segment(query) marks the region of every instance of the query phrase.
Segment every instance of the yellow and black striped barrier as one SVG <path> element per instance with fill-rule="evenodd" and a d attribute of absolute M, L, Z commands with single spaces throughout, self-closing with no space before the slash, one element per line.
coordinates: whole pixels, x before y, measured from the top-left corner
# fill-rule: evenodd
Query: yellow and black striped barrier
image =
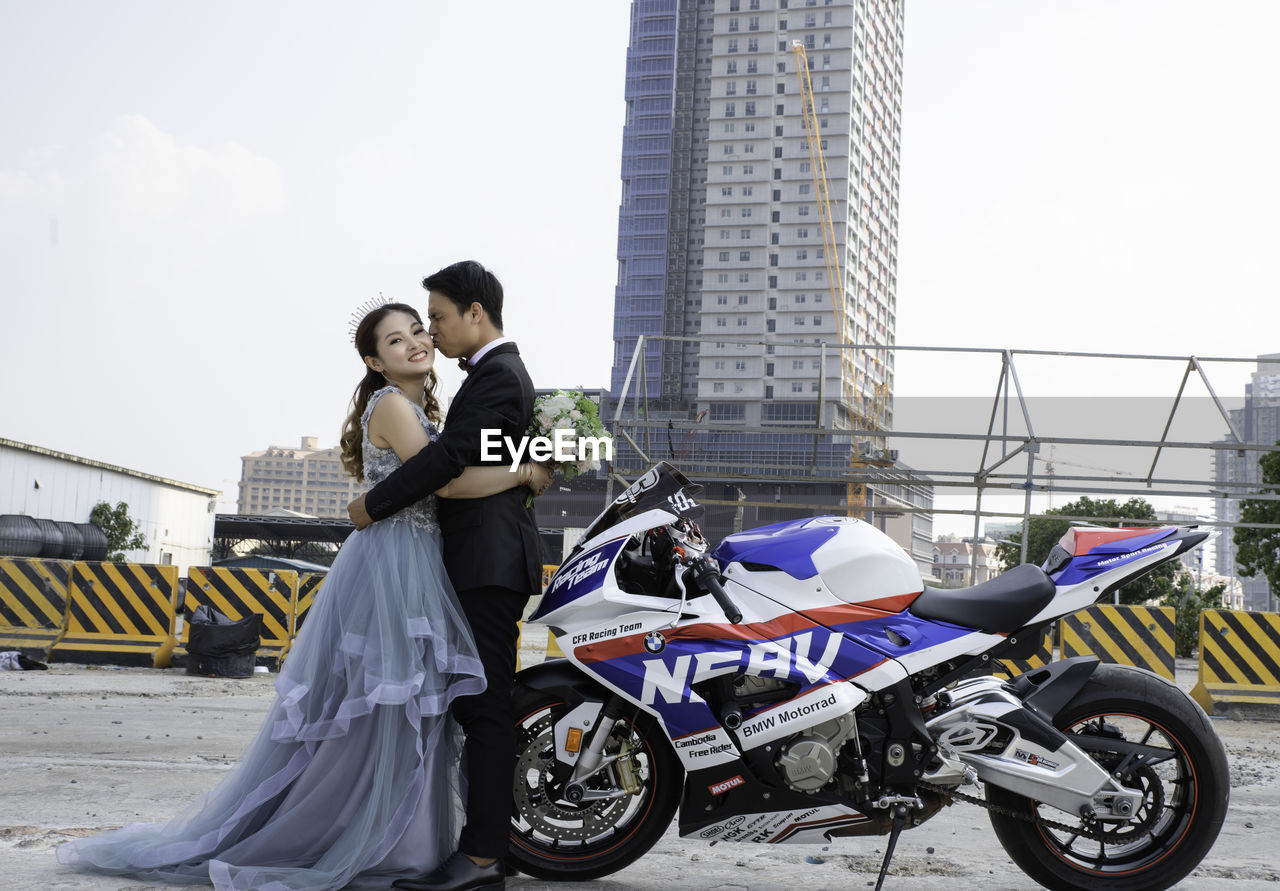
<path fill-rule="evenodd" d="M 1002 676 L 1010 679 L 1031 670 L 1041 668 L 1053 660 L 1052 641 L 1052 631 L 1047 627 L 1041 633 L 1041 639 L 1033 655 L 1026 659 L 1005 659 L 997 660 L 997 666 L 991 673 L 998 677 Z"/>
<path fill-rule="evenodd" d="M 1175 608 L 1169 607 L 1123 606 L 1096 604 L 1060 620 L 1060 658 L 1093 655 L 1103 662 L 1136 666 L 1150 670 L 1172 681 L 1175 669 Z"/>
<path fill-rule="evenodd" d="M 71 567 L 68 597 L 68 620 L 65 634 L 52 646 L 49 658 L 54 661 L 167 667 L 174 640 L 176 595 L 178 580 L 177 567 L 170 565 L 77 561 Z"/>
<path fill-rule="evenodd" d="M 189 567 L 184 608 L 188 618 L 199 605 L 208 605 L 229 618 L 237 620 L 254 613 L 262 615 L 262 630 L 257 657 L 278 665 L 287 653 L 293 632 L 298 588 L 298 573 L 291 570 L 282 571 L 220 567 Z M 183 634 L 174 655 L 183 659 L 187 658 L 188 625 L 184 623 Z"/>
<path fill-rule="evenodd" d="M 548 629 L 547 634 L 547 640 L 544 658 L 562 658 L 564 655 Z M 558 565 L 550 565 L 544 564 L 542 567 L 541 588 L 545 590 L 555 572 L 559 568 Z M 524 622 L 519 622 L 518 627 L 517 650 L 517 670 L 521 669 L 520 654 L 523 643 Z"/>
<path fill-rule="evenodd" d="M 1201 612 L 1199 634 L 1199 680 L 1190 694 L 1208 714 L 1255 719 L 1275 720 L 1280 713 L 1280 613 L 1207 609 Z"/>
<path fill-rule="evenodd" d="M 312 606 L 327 574 L 322 572 L 300 574 L 298 578 L 298 585 L 293 636 L 300 632 L 306 615 Z"/>
<path fill-rule="evenodd" d="M 68 588 L 70 579 L 70 561 L 29 558 L 7 558 L 0 558 L 0 650 L 17 650 L 30 657 L 42 660 L 48 659 L 49 650 L 66 629 Z"/>

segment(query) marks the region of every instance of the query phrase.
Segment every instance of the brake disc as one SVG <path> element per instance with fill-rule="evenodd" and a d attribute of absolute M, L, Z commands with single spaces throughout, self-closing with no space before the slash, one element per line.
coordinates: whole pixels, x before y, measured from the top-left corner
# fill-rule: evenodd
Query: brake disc
<path fill-rule="evenodd" d="M 547 714 L 525 729 L 523 738 L 527 740 L 518 757 L 513 786 L 518 816 L 529 825 L 531 833 L 565 844 L 583 844 L 610 832 L 628 813 L 631 797 L 592 800 L 576 805 L 561 800 L 551 785 L 554 758 L 553 715 Z"/>

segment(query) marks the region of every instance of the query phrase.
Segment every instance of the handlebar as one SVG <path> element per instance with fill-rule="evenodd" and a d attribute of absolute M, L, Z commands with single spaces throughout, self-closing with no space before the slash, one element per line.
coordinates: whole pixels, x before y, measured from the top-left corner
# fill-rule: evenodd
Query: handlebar
<path fill-rule="evenodd" d="M 719 570 L 705 557 L 699 557 L 690 562 L 689 572 L 692 573 L 694 583 L 703 590 L 711 594 L 721 608 L 730 623 L 739 623 L 742 618 L 742 613 L 721 585 Z"/>

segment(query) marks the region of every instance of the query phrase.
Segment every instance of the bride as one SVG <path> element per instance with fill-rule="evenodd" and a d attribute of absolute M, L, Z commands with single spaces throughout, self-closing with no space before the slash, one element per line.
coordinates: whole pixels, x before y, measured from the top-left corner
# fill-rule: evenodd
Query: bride
<path fill-rule="evenodd" d="M 166 824 L 135 824 L 59 846 L 58 861 L 81 870 L 176 882 L 212 882 L 217 889 L 337 889 L 353 883 L 385 887 L 393 878 L 426 873 L 455 848 L 462 821 L 461 733 L 448 712 L 451 700 L 483 690 L 483 673 L 471 635 L 442 564 L 440 531 L 435 519 L 435 497 L 477 498 L 525 484 L 539 494 L 551 480 L 544 466 L 525 464 L 514 474 L 505 466 L 473 467 L 432 496 L 346 539 L 275 683 L 277 695 L 258 734 L 222 782 Z M 418 313 L 407 304 L 387 303 L 370 310 L 359 323 L 353 340 L 367 367 L 342 434 L 343 466 L 358 478 L 377 483 L 434 437 L 440 417 L 435 395 L 434 348 Z"/>

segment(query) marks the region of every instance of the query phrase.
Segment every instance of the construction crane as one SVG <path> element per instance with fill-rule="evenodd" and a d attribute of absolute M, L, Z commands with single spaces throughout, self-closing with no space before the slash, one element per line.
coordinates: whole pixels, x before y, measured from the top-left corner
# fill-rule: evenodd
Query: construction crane
<path fill-rule="evenodd" d="M 822 234 L 826 273 L 835 322 L 837 343 L 843 346 L 853 343 L 853 329 L 845 311 L 844 284 L 839 251 L 843 243 L 836 240 L 835 224 L 831 210 L 825 155 L 822 149 L 806 50 L 802 41 L 794 40 L 792 46 L 802 101 L 802 112 L 807 140 L 811 174 Z M 887 385 L 882 383 L 870 397 L 865 397 L 859 386 L 852 350 L 840 349 L 840 400 L 849 410 L 853 424 L 866 430 L 883 431 Z M 884 456 L 882 435 L 858 443 L 850 456 L 850 469 L 853 475 L 860 475 L 867 466 L 891 466 L 895 461 Z M 867 484 L 861 480 L 850 480 L 847 485 L 848 514 L 865 513 L 871 506 Z M 819 373 L 825 376 L 825 366 Z M 819 406 L 819 426 L 822 420 Z"/>
<path fill-rule="evenodd" d="M 1036 454 L 1035 460 L 1045 464 L 1048 479 L 1047 492 L 1047 508 L 1053 509 L 1055 466 L 1064 466 L 1098 471 L 1117 476 L 1133 476 L 1132 472 L 1105 467 L 1059 460 L 1054 457 L 1054 444 L 1050 443 L 1048 458 L 1043 458 Z"/>

